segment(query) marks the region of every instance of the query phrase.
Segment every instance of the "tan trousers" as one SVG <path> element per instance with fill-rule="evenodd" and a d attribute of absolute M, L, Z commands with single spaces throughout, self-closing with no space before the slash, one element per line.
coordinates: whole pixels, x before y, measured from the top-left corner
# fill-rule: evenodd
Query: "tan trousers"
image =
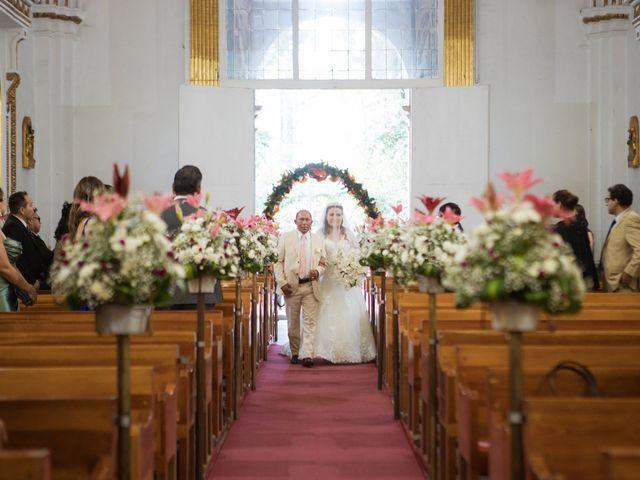
<path fill-rule="evenodd" d="M 292 296 L 285 297 L 287 318 L 288 322 L 288 335 L 292 355 L 297 355 L 303 358 L 313 358 L 314 354 L 314 343 L 318 306 L 318 302 L 314 296 L 311 282 L 300 285 L 296 291 Z M 302 349 L 301 346 L 301 323 L 300 318 L 301 312 L 303 317 L 302 328 Z"/>

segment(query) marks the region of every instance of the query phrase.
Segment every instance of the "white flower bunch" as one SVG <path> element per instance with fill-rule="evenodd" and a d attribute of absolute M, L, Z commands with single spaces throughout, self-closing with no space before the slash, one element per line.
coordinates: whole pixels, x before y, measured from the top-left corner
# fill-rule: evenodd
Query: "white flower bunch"
<path fill-rule="evenodd" d="M 393 260 L 391 268 L 395 279 L 404 284 L 415 281 L 418 276 L 432 277 L 440 280 L 445 276 L 449 267 L 453 262 L 453 257 L 459 244 L 465 243 L 466 239 L 454 224 L 438 217 L 424 216 L 421 220 L 416 219 L 400 227 L 398 241 L 390 245 Z"/>
<path fill-rule="evenodd" d="M 266 266 L 274 262 L 277 258 L 277 245 L 278 241 L 276 225 L 265 217 L 257 215 L 253 215 L 246 219 L 231 216 L 227 214 L 225 218 L 224 228 L 235 238 L 239 254 L 239 267 L 241 271 L 252 273 L 258 273 L 263 271 Z M 236 208 L 233 212 L 240 211 Z"/>
<path fill-rule="evenodd" d="M 348 250 L 339 250 L 336 255 L 334 263 L 334 267 L 337 279 L 345 288 L 352 288 L 357 286 L 361 283 L 367 272 L 367 267 L 361 263 L 362 258 L 359 251 L 355 249 Z"/>
<path fill-rule="evenodd" d="M 579 310 L 585 289 L 581 270 L 568 246 L 566 246 L 559 235 L 551 233 L 544 222 L 553 214 L 555 206 L 550 199 L 524 194 L 529 187 L 539 181 L 531 178 L 532 172 L 528 170 L 519 174 L 500 174 L 512 192 L 514 201 L 510 204 L 502 206 L 502 199 L 489 187 L 484 199 L 473 199 L 474 203 L 485 213 L 485 222 L 473 231 L 468 245 L 456 245 L 453 250 L 453 263 L 445 280 L 445 286 L 456 290 L 458 307 L 466 307 L 478 301 L 491 302 L 511 300 L 538 305 L 549 313 L 572 312 Z"/>
<path fill-rule="evenodd" d="M 66 303 L 73 308 L 84 306 L 94 307 L 107 303 L 134 304 L 169 304 L 174 287 L 182 283 L 185 274 L 184 269 L 176 260 L 170 243 L 166 236 L 166 225 L 155 212 L 145 208 L 148 199 L 140 197 L 128 201 L 117 195 L 105 195 L 92 204 L 85 204 L 82 208 L 93 212 L 95 216 L 85 239 L 74 241 L 69 237 L 64 240 L 52 267 L 51 279 L 53 292 L 65 297 Z"/>
<path fill-rule="evenodd" d="M 394 262 L 394 257 L 395 252 L 393 245 L 399 241 L 400 232 L 399 223 L 393 220 L 389 221 L 385 221 L 381 216 L 368 222 L 367 229 L 360 236 L 360 245 L 362 254 L 361 263 L 369 267 L 374 271 L 389 268 Z"/>
<path fill-rule="evenodd" d="M 173 240 L 173 246 L 177 260 L 184 265 L 186 272 L 186 278 L 190 280 L 202 275 L 210 275 L 220 279 L 231 278 L 237 276 L 239 269 L 239 253 L 236 240 L 231 232 L 223 227 L 225 220 L 224 215 L 220 212 L 211 212 L 200 208 L 196 213 L 185 218 L 179 232 Z"/>

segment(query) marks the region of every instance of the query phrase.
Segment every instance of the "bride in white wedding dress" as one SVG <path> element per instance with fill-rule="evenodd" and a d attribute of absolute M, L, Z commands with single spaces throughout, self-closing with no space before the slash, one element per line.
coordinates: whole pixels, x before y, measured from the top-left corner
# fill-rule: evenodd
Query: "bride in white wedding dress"
<path fill-rule="evenodd" d="M 333 202 L 325 208 L 322 232 L 325 237 L 325 244 L 328 265 L 320 281 L 321 293 L 314 344 L 315 356 L 325 359 L 333 363 L 359 363 L 371 361 L 376 357 L 376 347 L 371 327 L 369 322 L 364 298 L 361 287 L 346 288 L 338 279 L 335 269 L 335 261 L 338 251 L 343 250 L 358 249 L 359 247 L 354 235 L 344 224 L 344 211 L 342 205 Z"/>

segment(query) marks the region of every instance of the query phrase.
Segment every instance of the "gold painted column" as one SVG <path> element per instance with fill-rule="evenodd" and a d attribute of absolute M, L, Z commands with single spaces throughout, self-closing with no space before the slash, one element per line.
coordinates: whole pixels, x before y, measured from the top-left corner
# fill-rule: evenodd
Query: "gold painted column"
<path fill-rule="evenodd" d="M 445 20 L 444 39 L 444 86 L 470 86 L 474 84 L 474 25 L 475 21 L 474 14 L 475 4 L 474 0 L 445 0 L 445 7 L 444 16 Z"/>
<path fill-rule="evenodd" d="M 218 85 L 219 75 L 219 40 L 218 36 L 219 16 L 218 0 L 190 0 L 190 84 L 195 85 L 214 86 Z"/>
<path fill-rule="evenodd" d="M 20 84 L 20 75 L 16 72 L 10 72 L 6 74 L 6 79 L 11 83 L 7 90 L 7 111 L 9 114 L 9 123 L 7 133 L 7 169 L 8 173 L 7 184 L 8 188 L 4 195 L 8 196 L 16 191 L 17 175 L 17 167 L 16 163 L 17 151 L 16 124 L 16 93 L 17 89 Z"/>

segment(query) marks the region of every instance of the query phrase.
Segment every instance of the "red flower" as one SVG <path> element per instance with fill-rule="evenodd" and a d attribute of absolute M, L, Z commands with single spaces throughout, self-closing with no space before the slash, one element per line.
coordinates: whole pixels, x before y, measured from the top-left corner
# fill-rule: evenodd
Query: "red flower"
<path fill-rule="evenodd" d="M 240 214 L 245 207 L 244 206 L 240 208 L 234 208 L 229 210 L 225 210 L 224 213 L 226 213 L 230 218 L 235 220 Z"/>
<path fill-rule="evenodd" d="M 423 195 L 418 197 L 427 210 L 430 215 L 435 209 L 446 197 L 432 197 Z"/>
<path fill-rule="evenodd" d="M 310 175 L 315 179 L 320 182 L 325 180 L 326 179 L 328 174 L 327 173 L 324 169 L 318 168 L 312 168 L 314 169 L 310 169 Z"/>
<path fill-rule="evenodd" d="M 395 215 L 400 215 L 403 209 L 403 205 L 401 203 L 397 204 L 399 205 L 391 206 L 391 209 L 397 214 Z"/>
<path fill-rule="evenodd" d="M 129 188 L 129 173 L 128 166 L 126 166 L 122 177 L 119 173 L 118 165 L 114 163 L 113 174 L 113 186 L 114 192 L 124 198 L 127 196 Z"/>

